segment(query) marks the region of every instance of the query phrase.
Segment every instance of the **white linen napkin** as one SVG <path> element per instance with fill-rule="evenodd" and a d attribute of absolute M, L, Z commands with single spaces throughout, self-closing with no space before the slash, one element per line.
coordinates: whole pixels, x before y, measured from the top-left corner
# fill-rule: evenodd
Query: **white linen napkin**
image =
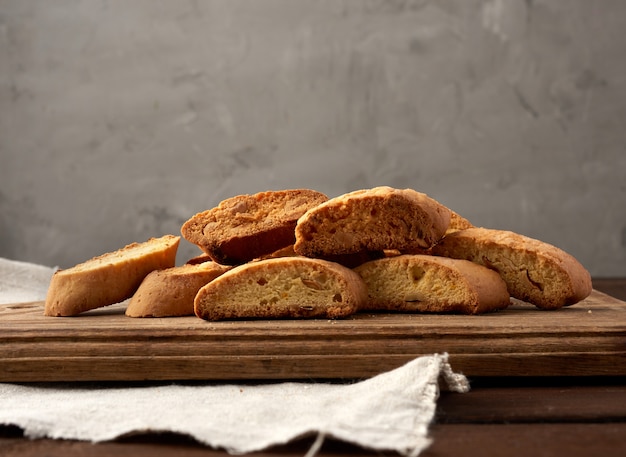
<path fill-rule="evenodd" d="M 256 385 L 188 385 L 174 384 L 139 387 L 78 386 L 66 383 L 38 385 L 0 384 L 0 424 L 18 426 L 24 430 L 25 436 L 33 438 L 45 437 L 100 442 L 139 432 L 173 432 L 188 435 L 209 446 L 224 449 L 231 453 L 243 453 L 263 450 L 274 445 L 284 444 L 301 437 L 315 434 L 331 437 L 369 449 L 383 451 L 395 451 L 403 455 L 417 455 L 430 444 L 428 428 L 434 416 L 439 390 L 440 377 L 451 390 L 462 393 L 468 390 L 467 378 L 452 372 L 445 354 L 420 357 L 399 368 L 353 384 L 307 383 L 292 382 Z"/>
<path fill-rule="evenodd" d="M 137 433 L 154 432 L 171 432 L 187 435 L 206 445 L 236 454 L 263 450 L 275 445 L 285 444 L 301 437 L 317 435 L 312 454 L 326 436 L 374 450 L 395 451 L 403 455 L 416 456 L 430 444 L 428 428 L 434 416 L 440 381 L 451 391 L 466 392 L 470 388 L 465 376 L 453 372 L 446 354 L 434 354 L 417 358 L 396 369 L 359 382 L 341 384 L 293 382 L 246 384 L 185 383 L 119 387 L 105 384 L 51 383 L 22 384 L 0 383 L 0 425 L 19 426 L 29 438 L 70 439 L 99 442 Z M 25 263 L 0 259 L 0 303 L 40 300 L 44 298 L 53 269 Z"/>
<path fill-rule="evenodd" d="M 57 269 L 32 263 L 0 258 L 0 304 L 15 303 L 24 303 L 34 301 L 44 300 L 47 292 L 51 277 Z"/>

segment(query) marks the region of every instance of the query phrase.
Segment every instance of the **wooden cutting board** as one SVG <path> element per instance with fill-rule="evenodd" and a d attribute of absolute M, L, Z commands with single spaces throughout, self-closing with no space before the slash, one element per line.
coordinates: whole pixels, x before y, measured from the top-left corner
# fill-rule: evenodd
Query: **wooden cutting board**
<path fill-rule="evenodd" d="M 573 306 L 554 311 L 541 311 L 530 305 L 519 303 L 504 311 L 479 316 L 363 313 L 344 320 L 274 320 L 208 322 L 194 317 L 134 319 L 124 316 L 125 303 L 95 310 L 77 317 L 61 318 L 43 316 L 43 302 L 7 305 L 0 305 L 0 382 L 61 381 L 122 381 L 164 380 L 358 379 L 371 376 L 397 367 L 421 355 L 448 352 L 452 368 L 469 376 L 626 376 L 626 303 L 595 290 L 589 298 Z"/>

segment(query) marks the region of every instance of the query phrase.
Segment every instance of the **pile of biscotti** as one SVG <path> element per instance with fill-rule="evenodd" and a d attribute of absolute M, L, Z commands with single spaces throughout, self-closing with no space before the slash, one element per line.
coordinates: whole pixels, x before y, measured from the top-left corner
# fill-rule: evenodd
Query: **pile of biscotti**
<path fill-rule="evenodd" d="M 199 254 L 179 267 L 175 265 L 180 236 L 169 235 L 130 245 L 53 274 L 45 304 L 45 314 L 51 316 L 74 316 L 89 310 L 128 300 L 126 315 L 133 317 L 159 317 L 193 315 L 209 320 L 258 318 L 342 318 L 363 310 L 378 311 L 476 314 L 504 309 L 511 304 L 511 297 L 545 309 L 556 309 L 580 302 L 592 292 L 590 273 L 572 256 L 550 244 L 512 232 L 474 226 L 466 219 L 427 195 L 411 189 L 398 189 L 384 186 L 355 191 L 332 198 L 310 189 L 291 189 L 236 196 L 223 201 L 216 207 L 194 215 L 181 228 L 182 237 L 200 248 Z"/>

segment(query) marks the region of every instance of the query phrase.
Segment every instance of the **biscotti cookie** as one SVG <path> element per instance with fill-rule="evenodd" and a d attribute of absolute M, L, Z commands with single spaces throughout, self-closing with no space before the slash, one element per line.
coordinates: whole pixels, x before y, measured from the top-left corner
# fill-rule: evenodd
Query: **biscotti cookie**
<path fill-rule="evenodd" d="M 364 309 L 406 312 L 420 312 L 478 314 L 503 309 L 509 306 L 510 298 L 506 285 L 498 273 L 487 268 L 469 261 L 424 255 L 401 255 L 368 262 L 356 268 L 355 272 L 362 277 L 368 288 L 368 301 Z"/>
<path fill-rule="evenodd" d="M 552 245 L 514 232 L 501 230 L 475 227 L 448 234 L 433 249 L 433 254 L 442 256 L 469 260 L 481 264 L 498 272 L 507 284 L 510 295 L 516 298 L 533 304 L 542 309 L 555 309 L 574 304 L 584 299 L 591 293 L 592 284 L 589 272 L 571 255 Z"/>
<path fill-rule="evenodd" d="M 446 230 L 446 234 L 449 233 L 474 227 L 474 226 L 469 220 L 457 213 L 451 210 L 451 214 L 450 223 L 448 229 Z"/>
<path fill-rule="evenodd" d="M 125 314 L 130 317 L 160 317 L 194 315 L 194 299 L 199 289 L 231 268 L 211 261 L 194 264 L 187 264 L 166 269 L 153 271 L 147 275 L 128 303 Z"/>
<path fill-rule="evenodd" d="M 425 194 L 409 189 L 397 189 L 384 186 L 370 189 L 355 191 L 336 197 L 309 210 L 299 219 L 295 229 L 296 237 L 294 248 L 298 254 L 310 257 L 317 257 L 389 250 L 395 249 L 401 251 L 430 247 L 444 235 L 450 223 L 450 210 Z"/>
<path fill-rule="evenodd" d="M 325 260 L 300 257 L 282 257 L 251 262 L 234 268 L 209 283 L 200 289 L 195 299 L 195 312 L 198 317 L 208 320 L 251 318 L 340 318 L 353 314 L 365 303 L 367 293 L 365 285 L 359 276 L 349 268 Z"/>
<path fill-rule="evenodd" d="M 195 215 L 183 224 L 181 231 L 182 236 L 190 242 L 197 245 L 216 262 L 228 265 L 238 265 L 267 255 L 293 244 L 295 240 L 294 231 L 297 219 L 309 209 L 327 200 L 327 196 L 317 191 L 306 189 L 285 190 L 261 192 L 253 195 L 240 195 L 223 200 L 218 206 Z"/>
<path fill-rule="evenodd" d="M 107 253 L 70 268 L 57 271 L 52 277 L 45 303 L 45 316 L 73 316 L 89 310 L 120 302 L 131 297 L 150 271 L 173 267 L 175 263 L 180 237 L 172 235 L 166 235 L 159 238 L 152 238 L 145 242 L 130 244 L 114 252 Z"/>

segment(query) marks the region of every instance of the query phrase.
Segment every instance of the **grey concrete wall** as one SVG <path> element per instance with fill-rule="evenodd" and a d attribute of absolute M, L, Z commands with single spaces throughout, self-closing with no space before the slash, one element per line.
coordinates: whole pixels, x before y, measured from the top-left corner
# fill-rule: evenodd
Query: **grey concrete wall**
<path fill-rule="evenodd" d="M 125 244 L 168 233 L 177 233 L 184 220 L 232 195 L 279 188 L 311 187 L 333 196 L 356 189 L 382 185 L 409 187 L 427 193 L 479 225 L 513 230 L 555 244 L 579 258 L 595 276 L 626 276 L 626 2 L 619 0 L 415 0 L 343 0 L 158 1 L 0 0 L 0 256 L 66 267 Z M 199 251 L 185 242 L 180 248 L 181 261 Z"/>

